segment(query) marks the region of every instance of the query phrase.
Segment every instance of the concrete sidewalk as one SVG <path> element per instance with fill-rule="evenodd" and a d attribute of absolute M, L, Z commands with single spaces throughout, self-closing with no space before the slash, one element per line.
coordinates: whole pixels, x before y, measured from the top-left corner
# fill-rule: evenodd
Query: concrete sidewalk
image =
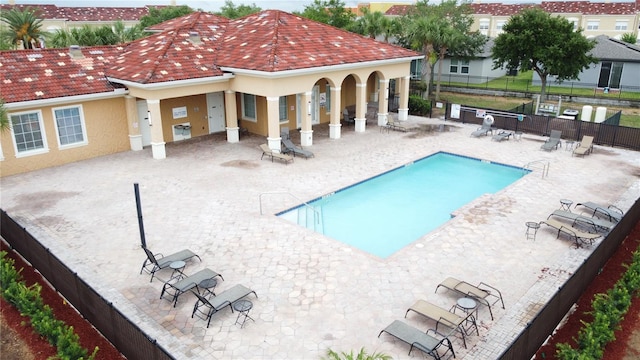
<path fill-rule="evenodd" d="M 330 140 L 326 126 L 314 126 L 314 159 L 297 158 L 289 165 L 259 159 L 265 138 L 249 134 L 236 144 L 229 144 L 221 134 L 166 145 L 167 159 L 153 160 L 149 149 L 103 157 L 2 179 L 1 206 L 89 283 L 178 359 L 220 358 L 249 359 L 319 359 L 330 348 L 339 352 L 361 349 L 386 353 L 397 359 L 407 358 L 409 346 L 379 332 L 394 320 L 403 318 L 407 308 L 420 298 L 447 308 L 456 303 L 456 294 L 434 288 L 449 275 L 472 283 L 485 282 L 502 290 L 507 308 L 493 307 L 493 322 L 486 308 L 479 309 L 480 336 L 468 336 L 466 350 L 459 338 L 453 342 L 458 359 L 496 359 L 595 246 L 575 249 L 571 240 L 542 225 L 534 242 L 525 240 L 525 222 L 543 220 L 566 199 L 614 204 L 626 211 L 640 195 L 640 157 L 638 152 L 595 146 L 594 153 L 583 158 L 571 156 L 564 148 L 549 152 L 539 150 L 544 138 L 525 134 L 522 140 L 491 141 L 491 137 L 469 138 L 476 126 L 411 117 L 421 130 L 409 132 L 382 132 L 370 124 L 365 133 L 355 133 L 352 127 L 343 127 L 342 139 Z M 290 223 L 272 214 L 298 204 L 297 198 L 307 201 L 439 151 L 443 151 L 518 166 L 530 163 L 549 164 L 549 175 L 543 179 L 540 167 L 499 193 L 484 195 L 458 210 L 455 218 L 384 260 Z M 207 267 L 225 276 L 216 288 L 216 294 L 239 283 L 256 290 L 250 322 L 243 328 L 235 324 L 236 314 L 226 310 L 215 315 L 208 330 L 204 321 L 190 318 L 195 297 L 188 293 L 181 296 L 176 307 L 159 298 L 163 282 L 172 272 L 163 270 L 151 284 L 148 275 L 139 273 L 145 255 L 140 246 L 133 184 L 139 182 L 147 244 L 152 251 L 167 254 L 189 247 L 204 260 L 188 261 L 185 272 L 190 274 Z M 434 325 L 412 314 L 402 321 L 424 330 Z M 418 350 L 411 357 L 423 357 Z"/>

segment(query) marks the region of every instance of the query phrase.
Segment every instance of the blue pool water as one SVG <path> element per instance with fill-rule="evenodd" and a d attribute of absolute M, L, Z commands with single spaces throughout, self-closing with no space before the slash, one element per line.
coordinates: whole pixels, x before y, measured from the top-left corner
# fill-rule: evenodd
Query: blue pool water
<path fill-rule="evenodd" d="M 347 244 L 383 258 L 387 257 L 440 226 L 450 219 L 452 212 L 482 195 L 488 193 L 494 193 L 506 187 L 529 172 L 521 168 L 490 162 L 443 152 L 439 152 L 430 156 L 314 200 L 278 214 L 277 215 Z"/>

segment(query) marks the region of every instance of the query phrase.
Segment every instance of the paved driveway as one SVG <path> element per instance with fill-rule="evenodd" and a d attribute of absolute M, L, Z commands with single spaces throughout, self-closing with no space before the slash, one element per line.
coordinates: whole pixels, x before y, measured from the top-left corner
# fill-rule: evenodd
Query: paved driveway
<path fill-rule="evenodd" d="M 378 332 L 395 319 L 401 319 L 415 299 L 424 299 L 448 308 L 457 301 L 454 293 L 434 290 L 439 282 L 450 276 L 476 283 L 482 281 L 501 289 L 507 309 L 495 308 L 493 322 L 486 308 L 480 309 L 480 336 L 470 336 L 465 350 L 460 339 L 453 341 L 459 359 L 495 359 L 591 251 L 590 247 L 575 249 L 569 239 L 560 237 L 543 225 L 534 241 L 525 240 L 525 221 L 541 221 L 560 206 L 560 198 L 614 204 L 626 211 L 640 195 L 640 157 L 637 152 L 597 146 L 593 154 L 579 159 L 563 149 L 547 152 L 539 150 L 544 138 L 527 135 L 520 141 L 491 142 L 490 137 L 469 138 L 476 126 L 447 122 L 444 132 L 379 132 L 375 126 L 356 134 L 351 127 L 344 128 L 342 139 L 329 140 L 326 127 L 314 127 L 314 158 L 287 165 L 260 159 L 259 145 L 265 138 L 248 135 L 237 144 L 228 144 L 221 134 L 167 145 L 167 159 L 153 160 L 149 149 L 113 155 L 2 179 L 1 206 L 104 296 L 179 359 L 198 358 L 271 359 L 318 359 L 330 348 L 337 351 L 359 350 L 380 351 L 399 359 L 407 358 L 408 346 Z M 549 175 L 543 179 L 540 167 L 499 193 L 484 195 L 458 210 L 455 218 L 384 260 L 287 222 L 272 214 L 298 203 L 298 199 L 309 200 L 441 150 L 513 165 L 549 164 Z M 226 310 L 215 315 L 208 330 L 204 321 L 190 318 L 194 297 L 190 293 L 181 296 L 176 307 L 159 298 L 162 284 L 170 274 L 163 270 L 151 284 L 148 275 L 138 273 L 144 257 L 140 244 L 133 185 L 139 182 L 147 243 L 154 252 L 170 253 L 187 247 L 200 255 L 203 262 L 189 261 L 184 272 L 192 273 L 208 266 L 225 277 L 216 289 L 217 293 L 240 282 L 258 292 L 250 315 L 256 320 L 241 328 L 234 324 L 237 315 Z M 412 314 L 402 320 L 425 331 L 432 324 Z M 411 118 L 419 123 L 439 121 Z M 423 358 L 421 352 L 414 352 L 413 358 Z"/>

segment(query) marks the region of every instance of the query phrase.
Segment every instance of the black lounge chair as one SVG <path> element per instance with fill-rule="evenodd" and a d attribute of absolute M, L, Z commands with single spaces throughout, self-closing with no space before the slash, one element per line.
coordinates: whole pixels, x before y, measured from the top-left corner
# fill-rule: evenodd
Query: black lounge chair
<path fill-rule="evenodd" d="M 548 219 L 553 216 L 573 221 L 571 226 L 581 225 L 592 228 L 594 232 L 603 231 L 608 231 L 616 225 L 616 223 L 595 217 L 589 217 L 579 214 L 567 211 L 561 210 L 556 210 L 549 215 Z"/>
<path fill-rule="evenodd" d="M 176 261 L 185 261 L 193 257 L 197 257 L 201 262 L 201 258 L 196 254 L 190 250 L 186 249 L 170 255 L 164 256 L 160 253 L 155 254 L 145 247 L 143 245 L 142 247 L 147 256 L 142 265 L 140 272 L 141 275 L 144 270 L 151 275 L 150 283 L 152 281 L 156 272 L 162 269 L 164 269 L 170 266 L 170 264 Z"/>
<path fill-rule="evenodd" d="M 587 208 L 593 211 L 592 216 L 604 216 L 608 218 L 612 222 L 619 222 L 624 214 L 622 210 L 610 204 L 608 207 L 592 202 L 587 202 L 583 203 L 579 203 L 575 206 L 582 206 Z"/>
<path fill-rule="evenodd" d="M 307 159 L 311 157 L 314 157 L 314 155 L 311 151 L 307 150 L 305 150 L 295 145 L 290 139 L 286 138 L 282 138 L 282 140 L 281 141 L 284 147 L 283 152 L 285 154 L 289 154 L 293 153 L 294 157 L 299 156 L 301 156 Z"/>
<path fill-rule="evenodd" d="M 492 136 L 492 140 L 500 142 L 500 141 L 505 140 L 509 140 L 509 137 L 513 135 L 513 133 L 509 131 L 500 131 L 500 132 Z"/>
<path fill-rule="evenodd" d="M 430 329 L 426 333 L 399 320 L 395 320 L 378 334 L 378 338 L 382 333 L 386 333 L 410 345 L 409 354 L 410 356 L 412 350 L 416 348 L 422 351 L 426 354 L 437 360 L 445 360 L 452 357 L 455 358 L 455 354 L 451 343 L 449 339 L 445 337 L 441 339 L 429 334 Z"/>
<path fill-rule="evenodd" d="M 202 281 L 219 277 L 224 280 L 221 274 L 209 269 L 203 269 L 192 275 L 180 279 L 172 284 L 172 280 L 166 282 L 163 286 L 160 297 L 162 299 L 165 293 L 169 294 L 174 307 L 176 306 L 179 296 L 184 293 L 198 286 Z"/>
<path fill-rule="evenodd" d="M 212 298 L 208 299 L 196 292 L 193 293 L 198 297 L 192 312 L 192 318 L 195 316 L 207 321 L 207 328 L 209 327 L 211 319 L 213 315 L 228 305 L 233 313 L 232 304 L 237 301 L 247 296 L 252 293 L 258 298 L 256 292 L 241 284 L 237 284 L 232 287 L 220 293 Z"/>
<path fill-rule="evenodd" d="M 486 135 L 485 136 L 489 133 L 493 133 L 493 131 L 492 126 L 494 122 L 494 118 L 490 115 L 488 115 L 484 118 L 482 126 L 475 131 L 471 133 L 471 137 L 478 137 L 482 135 Z"/>
<path fill-rule="evenodd" d="M 592 245 L 594 241 L 598 238 L 602 236 L 601 234 L 585 232 L 581 230 L 565 224 L 558 221 L 554 219 L 546 219 L 548 220 L 541 221 L 540 224 L 544 224 L 558 230 L 557 236 L 558 238 L 562 232 L 574 240 L 576 248 L 581 247 L 581 243 Z"/>

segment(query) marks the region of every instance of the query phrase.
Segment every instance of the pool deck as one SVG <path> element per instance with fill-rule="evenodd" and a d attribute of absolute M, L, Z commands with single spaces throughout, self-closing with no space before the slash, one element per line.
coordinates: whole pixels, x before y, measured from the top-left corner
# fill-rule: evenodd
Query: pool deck
<path fill-rule="evenodd" d="M 228 144 L 221 134 L 166 145 L 167 159 L 153 161 L 150 149 L 108 156 L 1 179 L 1 206 L 114 305 L 178 359 L 319 359 L 330 348 L 338 352 L 364 349 L 388 354 L 397 359 L 407 358 L 409 346 L 379 331 L 398 318 L 424 331 L 434 325 L 412 313 L 404 320 L 405 310 L 420 298 L 449 309 L 456 301 L 456 294 L 435 287 L 448 276 L 474 283 L 483 281 L 501 290 L 507 308 L 493 307 L 493 322 L 486 308 L 479 308 L 479 336 L 468 336 L 466 350 L 459 338 L 453 341 L 457 359 L 496 359 L 597 244 L 575 250 L 571 241 L 542 224 L 535 241 L 525 239 L 525 222 L 543 220 L 560 206 L 560 199 L 614 204 L 626 211 L 640 196 L 640 153 L 597 145 L 589 157 L 574 157 L 563 148 L 547 153 L 539 148 L 545 138 L 526 134 L 521 141 L 491 141 L 491 137 L 469 138 L 476 125 L 410 117 L 415 123 L 446 124 L 445 131 L 380 132 L 377 126 L 368 126 L 366 133 L 353 133 L 353 126 L 343 128 L 342 139 L 329 140 L 327 127 L 314 127 L 313 159 L 296 158 L 292 165 L 260 159 L 263 137 L 248 135 L 236 144 Z M 272 214 L 309 200 L 439 151 L 444 151 L 517 166 L 549 163 L 548 177 L 543 178 L 541 168 L 534 165 L 533 172 L 500 192 L 484 195 L 457 211 L 453 219 L 384 260 L 298 226 Z M 203 259 L 188 261 L 185 271 L 188 275 L 206 267 L 224 275 L 216 288 L 216 294 L 240 282 L 257 292 L 250 315 L 253 319 L 242 328 L 235 324 L 236 314 L 227 309 L 215 315 L 208 330 L 204 321 L 190 318 L 195 296 L 187 293 L 180 297 L 176 308 L 158 296 L 171 270 L 162 270 L 153 282 L 139 272 L 143 262 L 133 184 L 139 183 L 147 245 L 153 251 L 168 254 L 188 247 Z M 410 358 L 424 358 L 418 350 Z M 403 227 L 403 223 L 389 223 L 394 227 Z"/>

